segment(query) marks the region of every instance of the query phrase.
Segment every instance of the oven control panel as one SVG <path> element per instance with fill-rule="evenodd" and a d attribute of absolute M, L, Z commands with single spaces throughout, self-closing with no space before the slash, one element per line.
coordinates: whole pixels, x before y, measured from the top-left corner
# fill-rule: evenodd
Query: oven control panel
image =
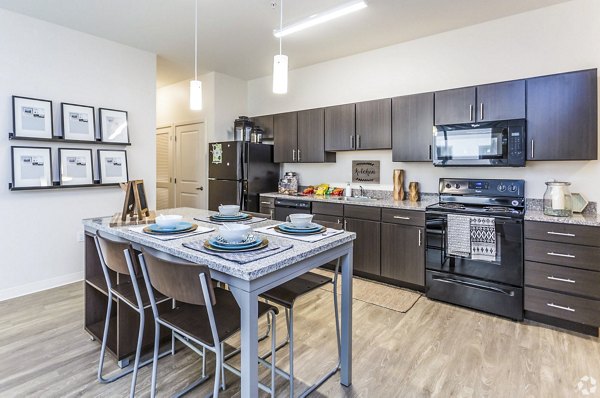
<path fill-rule="evenodd" d="M 439 182 L 439 193 L 447 195 L 471 195 L 494 196 L 512 197 L 521 198 L 525 195 L 525 180 L 479 179 L 464 179 L 442 178 Z"/>

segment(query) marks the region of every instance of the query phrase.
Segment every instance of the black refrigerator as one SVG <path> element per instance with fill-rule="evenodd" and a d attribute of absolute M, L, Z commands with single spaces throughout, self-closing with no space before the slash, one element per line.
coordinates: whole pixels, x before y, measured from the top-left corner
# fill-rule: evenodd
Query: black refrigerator
<path fill-rule="evenodd" d="M 279 164 L 273 162 L 273 146 L 265 144 L 256 144 L 243 141 L 230 141 L 226 142 L 209 143 L 209 210 L 217 211 L 220 204 L 239 204 L 242 210 L 259 212 L 259 194 L 277 191 L 279 176 Z"/>

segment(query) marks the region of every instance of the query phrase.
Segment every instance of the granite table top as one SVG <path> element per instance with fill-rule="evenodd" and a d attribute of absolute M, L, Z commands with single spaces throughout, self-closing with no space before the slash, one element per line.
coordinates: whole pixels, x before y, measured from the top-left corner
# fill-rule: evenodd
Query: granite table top
<path fill-rule="evenodd" d="M 528 209 L 525 214 L 525 221 L 535 221 L 544 222 L 559 223 L 576 225 L 595 226 L 600 226 L 600 215 L 596 213 L 588 214 L 574 214 L 569 217 L 558 217 L 545 215 L 542 210 L 530 210 Z"/>
<path fill-rule="evenodd" d="M 438 202 L 438 195 L 423 195 L 420 201 L 416 202 L 411 202 L 407 200 L 401 201 L 396 201 L 389 197 L 377 198 L 370 201 L 360 202 L 362 201 L 347 201 L 334 196 L 320 196 L 314 195 L 298 196 L 276 193 L 261 193 L 260 196 L 263 197 L 289 199 L 304 201 L 320 202 L 337 203 L 347 205 L 354 205 L 374 207 L 413 210 L 420 211 L 424 211 L 427 206 L 434 204 Z"/>
<path fill-rule="evenodd" d="M 161 210 L 160 214 L 177 214 L 182 215 L 184 220 L 198 224 L 199 226 L 215 228 L 215 231 L 210 232 L 185 238 L 163 241 L 154 238 L 149 235 L 142 234 L 131 231 L 129 226 L 123 227 L 110 227 L 109 223 L 112 217 L 103 217 L 84 219 L 83 224 L 87 229 L 104 231 L 142 245 L 153 248 L 192 262 L 206 265 L 211 269 L 248 281 L 256 279 L 317 254 L 342 245 L 355 239 L 357 235 L 351 231 L 327 237 L 319 241 L 312 243 L 255 233 L 259 236 L 263 236 L 276 245 L 292 245 L 292 248 L 271 256 L 244 264 L 240 264 L 184 247 L 183 243 L 206 239 L 217 235 L 219 225 L 194 220 L 194 217 L 206 217 L 216 212 L 190 208 L 177 208 L 175 209 Z M 250 225 L 253 229 L 278 224 L 278 221 L 267 220 Z"/>

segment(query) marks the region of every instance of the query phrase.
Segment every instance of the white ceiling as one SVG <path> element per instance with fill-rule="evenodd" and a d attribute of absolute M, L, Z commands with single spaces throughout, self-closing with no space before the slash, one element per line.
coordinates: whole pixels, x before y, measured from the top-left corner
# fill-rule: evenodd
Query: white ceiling
<path fill-rule="evenodd" d="M 373 49 L 563 2 L 568 0 L 368 0 L 368 8 L 327 23 L 284 38 L 283 51 L 289 58 L 292 69 Z M 0 0 L 0 7 L 158 54 L 157 85 L 160 86 L 193 77 L 193 54 L 194 0 Z M 278 9 L 272 9 L 270 0 L 199 0 L 199 72 L 217 71 L 244 79 L 251 79 L 271 74 L 272 56 L 278 52 L 278 42 L 271 33 L 278 25 Z M 347 0 L 284 0 L 284 25 L 340 4 Z"/>

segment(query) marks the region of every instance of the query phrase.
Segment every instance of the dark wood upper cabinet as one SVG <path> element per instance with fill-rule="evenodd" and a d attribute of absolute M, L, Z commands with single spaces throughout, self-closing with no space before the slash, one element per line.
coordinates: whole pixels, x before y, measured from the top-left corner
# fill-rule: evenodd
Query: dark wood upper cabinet
<path fill-rule="evenodd" d="M 325 108 L 325 151 L 338 151 L 351 150 L 355 149 L 355 137 L 356 133 L 355 116 L 355 104 L 344 104 Z"/>
<path fill-rule="evenodd" d="M 434 93 L 417 94 L 392 98 L 392 159 L 395 162 L 408 161 L 431 161 L 432 152 L 431 152 L 434 112 Z"/>
<path fill-rule="evenodd" d="M 263 116 L 256 116 L 251 118 L 255 126 L 259 126 L 263 129 L 264 133 L 263 135 L 263 139 L 270 140 L 274 139 L 274 115 L 265 115 Z"/>
<path fill-rule="evenodd" d="M 298 112 L 289 112 L 287 113 L 277 114 L 273 116 L 275 136 L 274 137 L 274 162 L 279 163 L 283 163 L 296 162 L 297 158 L 298 140 Z"/>
<path fill-rule="evenodd" d="M 520 80 L 512 81 L 441 91 L 435 93 L 435 125 L 441 125 L 516 119 L 524 119 L 526 114 L 525 101 L 525 80 Z"/>
<path fill-rule="evenodd" d="M 519 119 L 523 119 L 526 117 L 525 98 L 525 80 L 517 80 L 511 81 L 477 86 L 477 99 L 476 120 L 478 122 Z"/>
<path fill-rule="evenodd" d="M 323 108 L 317 109 L 298 111 L 298 128 L 297 135 L 298 151 L 296 157 L 296 161 L 305 163 L 314 162 L 324 162 L 335 161 L 335 153 L 325 153 L 325 112 Z"/>
<path fill-rule="evenodd" d="M 345 229 L 352 232 L 355 232 L 357 236 L 353 243 L 353 267 L 355 271 L 363 272 L 375 275 L 380 275 L 380 253 L 381 239 L 380 222 L 376 221 L 371 221 L 349 218 L 345 218 Z"/>
<path fill-rule="evenodd" d="M 549 76 L 527 79 L 527 116 L 528 160 L 594 160 L 598 159 L 597 142 L 598 137 L 597 92 L 597 70 L 593 69 Z"/>
<path fill-rule="evenodd" d="M 461 88 L 435 92 L 435 125 L 455 124 L 466 123 L 475 121 L 476 87 Z"/>
<path fill-rule="evenodd" d="M 406 225 L 381 223 L 381 276 L 420 286 L 424 286 L 425 282 L 425 262 L 424 239 L 424 231 L 422 227 Z"/>
<path fill-rule="evenodd" d="M 356 140 L 355 149 L 391 149 L 392 145 L 391 126 L 391 99 L 385 99 L 356 103 Z"/>

